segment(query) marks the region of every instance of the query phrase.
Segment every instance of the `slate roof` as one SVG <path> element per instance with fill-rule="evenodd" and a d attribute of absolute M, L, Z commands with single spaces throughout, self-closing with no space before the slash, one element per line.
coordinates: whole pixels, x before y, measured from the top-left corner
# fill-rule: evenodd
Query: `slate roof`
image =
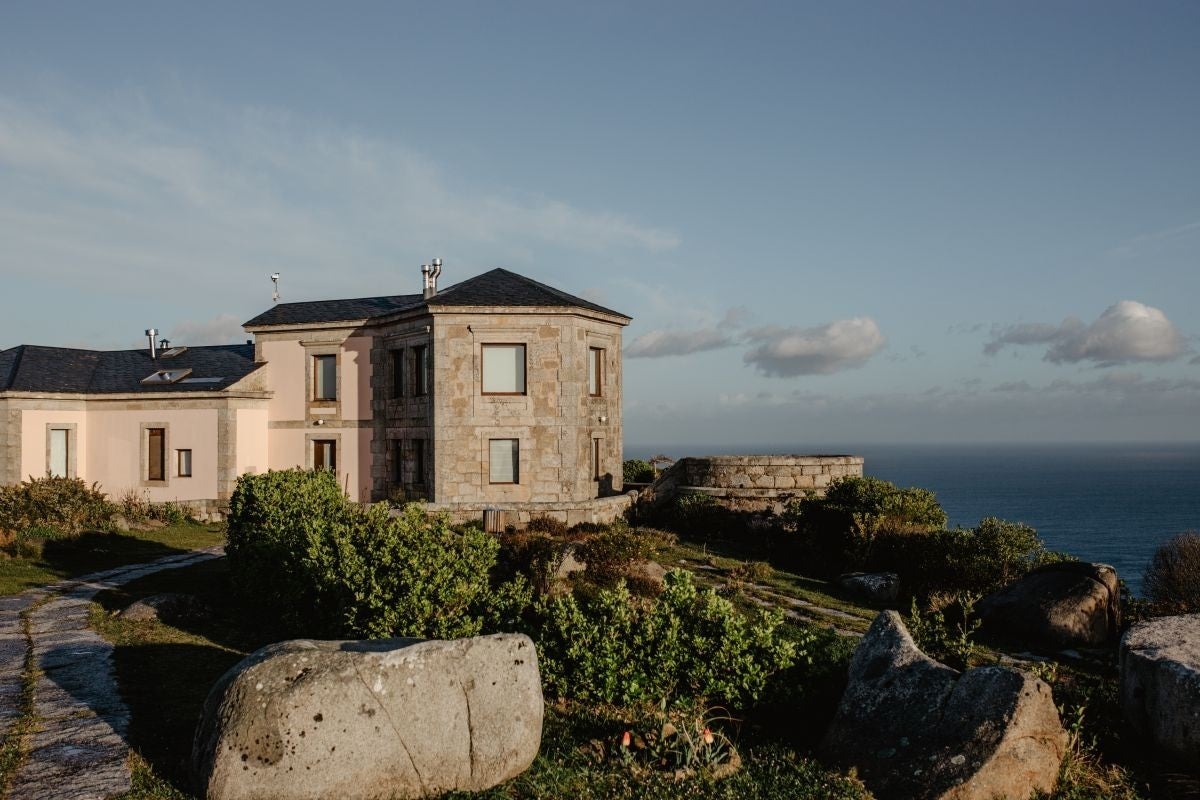
<path fill-rule="evenodd" d="M 399 312 L 419 309 L 425 307 L 439 308 L 463 306 L 558 307 L 576 307 L 624 317 L 620 313 L 504 269 L 497 268 L 441 290 L 426 302 L 421 295 L 398 295 L 381 297 L 279 304 L 245 323 L 246 327 L 319 323 L 375 319 Z"/>
<path fill-rule="evenodd" d="M 116 351 L 95 351 L 67 348 L 21 345 L 0 352 L 0 391 L 104 394 L 109 393 L 142 393 L 146 394 L 219 391 L 235 383 L 263 365 L 254 363 L 254 345 L 230 345 L 189 347 L 177 356 L 152 360 L 147 349 Z M 185 380 L 197 378 L 221 378 L 213 382 L 180 382 L 147 386 L 140 381 L 160 369 L 192 369 Z"/>

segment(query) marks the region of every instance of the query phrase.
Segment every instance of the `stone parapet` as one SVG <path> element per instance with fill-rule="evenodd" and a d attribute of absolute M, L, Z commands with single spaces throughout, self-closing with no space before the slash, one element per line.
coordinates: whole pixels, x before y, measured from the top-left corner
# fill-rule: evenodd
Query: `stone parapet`
<path fill-rule="evenodd" d="M 559 520 L 570 526 L 582 523 L 609 523 L 622 516 L 636 499 L 636 491 L 624 494 L 578 501 L 536 502 L 456 503 L 427 503 L 424 507 L 428 513 L 447 513 L 453 522 L 458 523 L 481 519 L 485 510 L 496 509 L 505 512 L 505 523 L 522 529 L 532 518 L 547 517 Z"/>
<path fill-rule="evenodd" d="M 653 502 L 660 502 L 683 493 L 696 492 L 711 495 L 735 510 L 780 512 L 787 500 L 808 494 L 822 495 L 833 480 L 842 477 L 863 475 L 864 457 L 849 455 L 731 455 L 681 458 L 647 490 Z"/>

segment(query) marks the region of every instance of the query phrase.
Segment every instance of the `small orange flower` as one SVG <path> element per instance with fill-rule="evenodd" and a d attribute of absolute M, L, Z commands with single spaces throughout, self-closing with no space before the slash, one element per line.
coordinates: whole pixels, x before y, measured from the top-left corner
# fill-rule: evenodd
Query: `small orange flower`
<path fill-rule="evenodd" d="M 621 740 L 621 746 L 624 748 L 629 748 L 631 744 L 631 732 L 627 730 L 623 734 Z"/>
<path fill-rule="evenodd" d="M 702 734 L 702 738 L 706 745 L 713 745 L 714 737 L 709 727 L 705 727 Z"/>

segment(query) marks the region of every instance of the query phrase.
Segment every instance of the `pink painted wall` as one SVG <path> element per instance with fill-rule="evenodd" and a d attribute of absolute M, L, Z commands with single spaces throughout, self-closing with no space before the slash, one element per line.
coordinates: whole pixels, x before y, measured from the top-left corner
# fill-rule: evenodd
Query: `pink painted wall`
<path fill-rule="evenodd" d="M 236 410 L 237 430 L 235 465 L 238 476 L 247 473 L 259 473 L 267 471 L 269 467 L 269 443 L 268 425 L 269 411 L 265 408 L 260 409 L 240 409 Z"/>
<path fill-rule="evenodd" d="M 309 395 L 306 379 L 305 351 L 298 339 L 293 340 L 265 341 L 260 343 L 261 357 L 268 362 L 266 379 L 275 396 L 268 402 L 268 419 L 273 420 L 302 420 L 305 416 L 305 405 Z"/>
<path fill-rule="evenodd" d="M 111 496 L 116 496 L 130 488 L 143 492 L 154 502 L 217 498 L 217 411 L 212 409 L 166 410 L 107 410 L 93 405 L 87 413 L 87 460 L 81 476 L 90 481 L 98 481 Z M 167 426 L 168 481 L 165 486 L 142 487 L 143 456 L 141 450 L 142 424 L 161 423 Z M 177 477 L 175 449 L 192 449 L 192 478 Z"/>
<path fill-rule="evenodd" d="M 46 475 L 49 467 L 47 459 L 47 424 L 77 424 L 75 441 L 76 449 L 77 476 L 92 481 L 85 473 L 86 456 L 88 451 L 87 432 L 87 413 L 82 410 L 22 410 L 21 415 L 21 465 L 20 480 L 26 480 L 31 477 L 40 478 Z"/>

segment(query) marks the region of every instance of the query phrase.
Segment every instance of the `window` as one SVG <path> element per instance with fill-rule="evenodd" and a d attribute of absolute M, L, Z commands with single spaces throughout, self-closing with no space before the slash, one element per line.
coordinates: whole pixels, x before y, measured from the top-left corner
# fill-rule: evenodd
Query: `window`
<path fill-rule="evenodd" d="M 429 394 L 429 378 L 428 345 L 420 345 L 413 348 L 413 359 L 414 379 L 413 392 L 414 396 L 424 396 Z"/>
<path fill-rule="evenodd" d="M 192 477 L 192 449 L 176 449 L 177 457 L 177 477 Z"/>
<path fill-rule="evenodd" d="M 336 462 L 336 440 L 313 440 L 313 463 L 314 469 L 324 469 L 332 471 L 336 471 L 337 467 Z"/>
<path fill-rule="evenodd" d="M 404 349 L 396 349 L 390 351 L 391 379 L 392 379 L 391 392 L 392 399 L 398 399 L 404 396 L 405 373 L 404 370 Z"/>
<path fill-rule="evenodd" d="M 482 394 L 515 395 L 523 395 L 526 391 L 526 377 L 525 344 L 482 345 Z"/>
<path fill-rule="evenodd" d="M 403 483 L 403 470 L 404 466 L 403 449 L 403 440 L 396 439 L 392 441 L 392 455 L 393 459 L 392 470 L 394 484 L 399 485 Z"/>
<path fill-rule="evenodd" d="M 71 477 L 69 468 L 70 462 L 69 454 L 70 446 L 70 431 L 66 429 L 49 429 L 49 450 L 48 471 L 51 477 Z"/>
<path fill-rule="evenodd" d="M 412 442 L 412 453 L 414 469 L 413 480 L 413 485 L 424 485 L 425 481 L 425 439 L 414 439 Z"/>
<path fill-rule="evenodd" d="M 166 437 L 164 428 L 147 428 L 148 448 L 147 469 L 147 481 L 166 481 L 166 462 L 165 453 Z"/>
<path fill-rule="evenodd" d="M 598 438 L 593 438 L 592 443 L 593 481 L 600 481 L 602 474 L 602 444 L 603 440 Z"/>
<path fill-rule="evenodd" d="M 336 363 L 336 355 L 317 355 L 313 357 L 314 385 L 314 400 L 335 400 L 337 396 Z"/>
<path fill-rule="evenodd" d="M 519 484 L 519 439 L 491 439 L 489 443 L 489 482 L 495 484 Z"/>
<path fill-rule="evenodd" d="M 588 369 L 588 374 L 589 396 L 598 397 L 602 395 L 603 383 L 603 369 L 605 350 L 598 348 L 589 348 Z"/>

